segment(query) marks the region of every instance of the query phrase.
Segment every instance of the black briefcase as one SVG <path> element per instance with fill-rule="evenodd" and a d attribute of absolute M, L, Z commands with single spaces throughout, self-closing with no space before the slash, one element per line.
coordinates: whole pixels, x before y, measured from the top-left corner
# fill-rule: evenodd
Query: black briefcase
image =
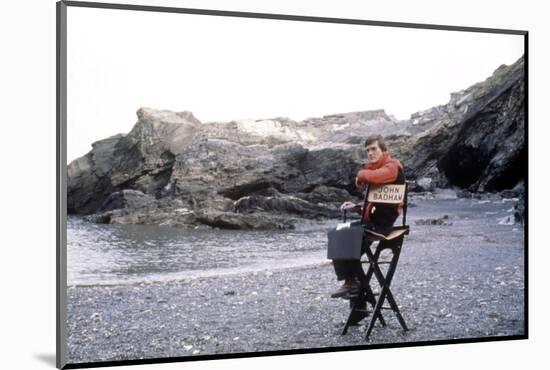
<path fill-rule="evenodd" d="M 334 260 L 355 260 L 360 259 L 364 233 L 363 225 L 358 225 L 340 224 L 337 228 L 333 229 L 328 232 L 328 241 L 327 258 Z"/>

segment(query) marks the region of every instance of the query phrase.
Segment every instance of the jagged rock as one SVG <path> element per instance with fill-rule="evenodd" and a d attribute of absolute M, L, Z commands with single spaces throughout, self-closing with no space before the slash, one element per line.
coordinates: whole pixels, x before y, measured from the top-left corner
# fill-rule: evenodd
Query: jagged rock
<path fill-rule="evenodd" d="M 452 187 L 471 196 L 482 191 L 501 191 L 513 188 L 524 180 L 526 153 L 524 133 L 524 66 L 522 58 L 513 65 L 501 67 L 488 79 L 452 95 L 449 103 L 413 114 L 409 120 L 397 120 L 382 110 L 334 114 L 298 122 L 282 117 L 256 120 L 202 123 L 189 112 L 178 112 L 141 108 L 137 112 L 138 121 L 129 133 L 117 135 L 92 143 L 92 151 L 68 164 L 68 213 L 87 214 L 92 221 L 112 223 L 144 223 L 191 227 L 202 225 L 230 228 L 287 228 L 298 218 L 339 217 L 338 204 L 360 195 L 355 186 L 355 174 L 366 159 L 362 144 L 366 136 L 376 133 L 384 135 L 392 155 L 404 162 L 407 179 L 417 181 L 414 190 L 426 192 Z M 436 198 L 447 194 L 436 191 Z"/>
<path fill-rule="evenodd" d="M 140 191 L 126 189 L 121 191 L 112 193 L 106 200 L 100 208 L 98 212 L 105 212 L 110 211 L 116 209 L 121 209 L 126 208 L 131 209 L 135 209 L 144 207 L 154 202 L 155 201 L 154 197 L 145 194 Z"/>
<path fill-rule="evenodd" d="M 510 190 L 506 190 L 500 193 L 503 198 L 517 198 L 517 202 L 514 206 L 513 211 L 514 219 L 515 223 L 519 223 L 523 224 L 525 217 L 525 186 L 523 180 L 517 186 Z"/>
<path fill-rule="evenodd" d="M 188 112 L 175 113 L 168 111 L 159 111 L 142 108 L 137 111 L 138 121 L 132 130 L 126 135 L 118 135 L 93 143 L 91 151 L 85 156 L 70 163 L 68 167 L 68 212 L 85 214 L 96 212 L 111 193 L 125 189 L 131 189 L 155 196 L 160 196 L 168 182 L 176 154 L 194 140 L 200 122 Z"/>
<path fill-rule="evenodd" d="M 514 207 L 514 219 L 516 223 L 523 223 L 525 219 L 525 194 L 521 193 L 517 202 Z"/>
<path fill-rule="evenodd" d="M 235 204 L 235 210 L 240 213 L 247 213 L 256 211 L 284 213 L 297 215 L 301 217 L 310 218 L 317 218 L 321 217 L 330 218 L 337 218 L 340 214 L 340 210 L 318 205 L 311 203 L 293 196 L 276 196 L 272 197 L 256 196 L 247 196 L 238 200 Z"/>
<path fill-rule="evenodd" d="M 79 213 L 84 214 L 97 211 L 107 197 L 113 192 L 117 190 L 110 182 L 108 175 L 113 165 L 117 145 L 123 137 L 123 135 L 116 135 L 92 144 L 92 149 L 88 154 L 73 161 L 68 165 L 67 172 L 67 203 L 68 213 Z"/>
<path fill-rule="evenodd" d="M 316 204 L 324 204 L 339 205 L 346 201 L 351 201 L 352 195 L 346 190 L 335 187 L 321 185 L 314 188 L 311 192 L 307 193 L 297 193 L 296 196 L 309 202 Z"/>
<path fill-rule="evenodd" d="M 198 213 L 197 221 L 212 227 L 227 229 L 293 229 L 295 220 L 282 217 L 278 217 L 271 214 L 260 212 L 253 214 L 242 214 L 230 212 L 208 211 Z"/>
<path fill-rule="evenodd" d="M 506 198 L 516 198 L 522 196 L 524 196 L 525 190 L 524 182 L 520 181 L 514 188 L 504 190 L 500 193 L 501 197 Z"/>
<path fill-rule="evenodd" d="M 114 212 L 110 211 L 107 212 L 94 214 L 85 216 L 85 219 L 91 222 L 101 224 L 107 224 L 111 223 L 111 219 L 113 218 Z"/>
<path fill-rule="evenodd" d="M 156 225 L 171 226 L 189 228 L 193 228 L 198 225 L 197 216 L 195 212 L 186 208 L 162 208 L 155 204 L 137 209 L 118 209 L 101 213 L 97 213 L 85 216 L 89 221 L 97 223 L 120 224 L 141 224 Z"/>
<path fill-rule="evenodd" d="M 525 122 L 524 62 L 522 58 L 513 65 L 501 67 L 485 81 L 474 85 L 461 93 L 462 99 L 453 98 L 449 104 L 441 107 L 436 111 L 430 111 L 429 115 L 434 124 L 430 129 L 419 133 L 407 140 L 403 152 L 406 168 L 414 173 L 416 177 L 423 176 L 435 166 L 446 178 L 450 185 L 468 188 L 472 191 L 497 191 L 513 187 L 524 177 L 524 166 L 526 162 L 526 151 L 524 134 Z M 456 109 L 458 102 L 460 107 L 466 107 L 462 109 Z"/>

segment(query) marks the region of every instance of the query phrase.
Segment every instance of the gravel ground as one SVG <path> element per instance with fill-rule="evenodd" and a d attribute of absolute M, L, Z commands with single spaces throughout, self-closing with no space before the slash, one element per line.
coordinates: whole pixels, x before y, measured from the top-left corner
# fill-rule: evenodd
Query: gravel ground
<path fill-rule="evenodd" d="M 364 345 L 365 326 L 351 327 L 346 336 L 339 335 L 349 312 L 349 301 L 330 298 L 330 292 L 338 287 L 331 262 L 315 266 L 197 279 L 158 284 L 76 287 L 68 288 L 68 358 L 70 363 L 205 355 L 265 351 Z M 507 225 L 481 230 L 474 229 L 475 220 L 456 218 L 451 226 L 416 226 L 406 241 L 392 286 L 392 291 L 410 330 L 404 333 L 391 311 L 384 311 L 387 327 L 376 325 L 367 344 L 393 343 L 518 335 L 524 334 L 524 288 L 523 233 L 520 228 Z"/>

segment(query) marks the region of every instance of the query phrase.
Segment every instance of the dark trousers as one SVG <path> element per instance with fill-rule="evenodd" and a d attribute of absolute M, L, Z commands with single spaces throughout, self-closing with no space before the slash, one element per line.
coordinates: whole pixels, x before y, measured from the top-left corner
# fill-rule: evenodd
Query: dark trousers
<path fill-rule="evenodd" d="M 334 269 L 338 280 L 346 280 L 355 278 L 358 275 L 361 268 L 361 263 L 359 259 L 354 260 L 333 260 Z M 370 247 L 373 241 L 364 240 L 361 250 L 361 255 L 365 252 L 366 248 Z"/>

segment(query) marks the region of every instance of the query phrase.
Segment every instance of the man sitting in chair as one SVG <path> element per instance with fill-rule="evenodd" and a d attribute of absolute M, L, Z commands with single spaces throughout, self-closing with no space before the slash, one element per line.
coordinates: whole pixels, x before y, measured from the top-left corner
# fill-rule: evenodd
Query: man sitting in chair
<path fill-rule="evenodd" d="M 368 136 L 364 144 L 368 162 L 357 174 L 355 182 L 357 187 L 362 190 L 368 185 L 399 184 L 405 184 L 403 167 L 398 160 L 392 159 L 381 135 Z M 364 226 L 373 234 L 379 234 L 386 236 L 392 232 L 394 223 L 400 212 L 399 206 L 367 202 L 366 208 L 363 213 L 362 204 L 346 202 L 340 207 L 344 210 L 353 210 L 363 215 Z M 344 280 L 344 284 L 330 296 L 334 298 L 342 297 L 359 290 L 359 283 L 356 277 L 361 265 L 359 260 L 334 260 L 333 262 L 338 281 Z M 367 241 L 363 244 L 363 248 L 369 247 L 371 243 Z"/>

